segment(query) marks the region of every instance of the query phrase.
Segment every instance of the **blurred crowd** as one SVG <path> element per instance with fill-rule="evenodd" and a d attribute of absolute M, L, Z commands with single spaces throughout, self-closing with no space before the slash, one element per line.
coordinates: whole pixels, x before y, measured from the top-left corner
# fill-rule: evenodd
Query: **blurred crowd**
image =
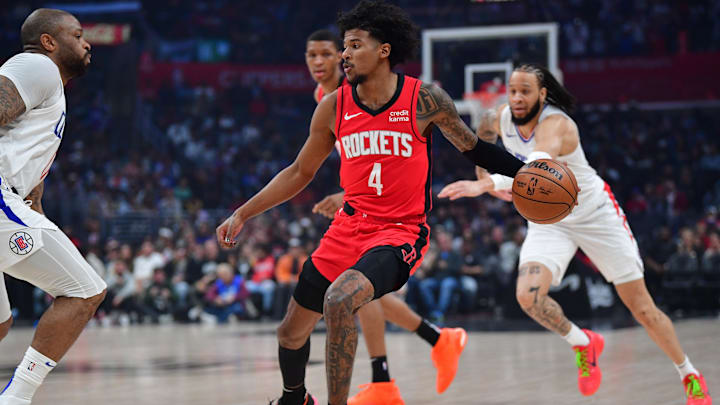
<path fill-rule="evenodd" d="M 237 251 L 219 251 L 213 237 L 218 222 L 257 191 L 293 159 L 305 139 L 314 104 L 310 94 L 268 94 L 260 87 L 236 85 L 225 90 L 189 86 L 181 80 L 171 81 L 153 98 L 146 99 L 107 85 L 108 69 L 122 65 L 113 50 L 96 46 L 91 72 L 68 87 L 67 134 L 46 183 L 44 201 L 45 213 L 67 233 L 109 285 L 109 295 L 99 313 L 103 323 L 162 322 L 227 322 L 234 319 L 281 318 L 303 263 L 330 222 L 309 212 L 314 202 L 338 190 L 338 155 L 332 154 L 308 189 L 286 204 L 248 223 Z M 720 139 L 715 135 L 720 122 L 718 108 L 640 111 L 632 106 L 606 108 L 583 106 L 574 114 L 588 159 L 612 188 L 625 210 L 645 258 L 648 284 L 672 306 L 673 291 L 711 285 L 720 270 L 720 212 Z M 633 55 L 717 50 L 720 43 L 720 2 L 630 1 L 597 1 L 502 2 L 486 4 L 433 1 L 423 3 L 400 1 L 421 25 L 429 27 L 544 21 L 561 22 L 562 57 Z M 421 269 L 402 293 L 415 308 L 439 321 L 449 313 L 491 308 L 502 296 L 514 296 L 512 280 L 526 225 L 509 204 L 484 196 L 452 203 L 437 200 L 431 217 L 432 246 Z M 142 2 L 143 12 L 132 20 L 142 42 L 132 55 L 148 48 L 157 59 L 200 61 L 196 53 L 177 51 L 182 43 L 193 49 L 201 38 L 228 41 L 226 60 L 245 63 L 283 63 L 301 56 L 306 33 L 333 23 L 335 10 L 350 8 L 354 2 L 342 0 L 326 8 L 307 1 L 267 3 L 175 0 L 167 2 Z M 440 135 L 435 133 L 433 191 L 452 181 L 473 176 L 473 169 Z M 0 44 L 6 57 L 18 51 L 18 26 L 35 3 L 28 0 L 0 8 Z M 19 318 L 36 319 L 50 298 L 36 290 L 32 305 L 16 308 Z M 118 86 L 130 85 L 124 75 L 117 76 Z M 248 24 L 228 24 L 242 16 Z M 120 94 L 138 102 L 123 104 Z"/>

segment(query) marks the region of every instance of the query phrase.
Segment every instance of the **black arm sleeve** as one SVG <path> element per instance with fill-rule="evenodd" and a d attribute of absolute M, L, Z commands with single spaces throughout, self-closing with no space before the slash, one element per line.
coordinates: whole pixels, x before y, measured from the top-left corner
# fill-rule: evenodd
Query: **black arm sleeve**
<path fill-rule="evenodd" d="M 510 177 L 514 177 L 517 172 L 525 163 L 498 146 L 478 139 L 478 141 L 474 148 L 468 151 L 463 152 L 463 155 L 476 165 L 484 168 L 491 172 L 501 174 Z"/>

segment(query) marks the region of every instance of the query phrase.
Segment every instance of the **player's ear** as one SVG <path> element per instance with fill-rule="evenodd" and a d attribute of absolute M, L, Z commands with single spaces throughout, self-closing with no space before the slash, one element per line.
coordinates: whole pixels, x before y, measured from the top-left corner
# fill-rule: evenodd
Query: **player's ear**
<path fill-rule="evenodd" d="M 50 34 L 44 33 L 40 35 L 40 43 L 41 45 L 46 51 L 51 52 L 55 50 L 57 46 L 57 42 L 54 37 L 53 38 Z"/>
<path fill-rule="evenodd" d="M 547 97 L 547 89 L 544 87 L 543 86 L 540 90 L 540 95 L 539 93 L 542 102 L 544 103 Z"/>
<path fill-rule="evenodd" d="M 380 47 L 380 53 L 381 57 L 386 58 L 388 58 L 390 54 L 391 50 L 391 45 L 388 43 L 381 43 L 379 49 Z"/>

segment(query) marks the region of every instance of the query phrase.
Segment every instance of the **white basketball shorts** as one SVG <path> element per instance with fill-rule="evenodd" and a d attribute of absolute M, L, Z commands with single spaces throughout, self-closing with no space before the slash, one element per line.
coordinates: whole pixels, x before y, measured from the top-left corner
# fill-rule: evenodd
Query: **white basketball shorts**
<path fill-rule="evenodd" d="M 520 253 L 520 265 L 531 262 L 537 262 L 547 267 L 553 275 L 552 285 L 559 285 L 567 269 L 569 263 L 579 246 L 590 259 L 608 282 L 620 284 L 642 278 L 644 270 L 637 243 L 627 221 L 625 214 L 617 202 L 609 186 L 605 184 L 604 191 L 596 202 L 597 208 L 578 218 L 568 218 L 556 224 L 540 224 L 528 223 L 528 231 Z"/>
<path fill-rule="evenodd" d="M 68 297 L 89 298 L 102 292 L 106 287 L 105 283 L 83 257 L 66 235 L 44 216 L 30 209 L 19 196 L 11 192 L 5 184 L 0 183 L 0 323 L 10 318 L 10 305 L 2 273 L 28 282 L 42 289 L 54 297 L 63 296 Z"/>

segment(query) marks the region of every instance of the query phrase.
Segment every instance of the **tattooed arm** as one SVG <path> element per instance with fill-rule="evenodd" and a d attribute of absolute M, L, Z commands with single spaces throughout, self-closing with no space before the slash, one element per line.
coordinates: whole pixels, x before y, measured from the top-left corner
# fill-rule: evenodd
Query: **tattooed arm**
<path fill-rule="evenodd" d="M 31 209 L 32 209 L 41 214 L 44 215 L 44 212 L 42 206 L 42 196 L 44 189 L 44 181 L 41 181 L 28 195 L 25 199 L 32 201 Z"/>
<path fill-rule="evenodd" d="M 11 80 L 4 76 L 0 75 L 0 126 L 4 126 L 11 122 L 25 112 L 26 106 L 15 85 Z"/>
<path fill-rule="evenodd" d="M 460 151 L 476 165 L 507 176 L 513 177 L 524 163 L 497 146 L 490 143 L 478 140 L 478 138 L 462 120 L 457 112 L 453 101 L 445 91 L 432 84 L 423 84 L 419 92 L 417 107 L 418 128 L 426 128 L 431 124 L 437 125 L 445 137 Z"/>

